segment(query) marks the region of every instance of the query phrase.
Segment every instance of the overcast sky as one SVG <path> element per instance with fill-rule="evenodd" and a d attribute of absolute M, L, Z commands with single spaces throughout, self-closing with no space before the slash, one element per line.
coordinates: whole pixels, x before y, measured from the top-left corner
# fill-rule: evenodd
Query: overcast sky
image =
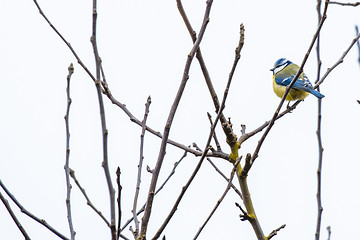
<path fill-rule="evenodd" d="M 70 238 L 66 216 L 65 151 L 66 76 L 68 66 L 73 62 L 75 71 L 71 79 L 70 140 L 70 165 L 94 204 L 109 219 L 109 198 L 102 166 L 102 143 L 98 101 L 94 84 L 66 46 L 40 15 L 33 1 L 4 1 L 0 18 L 1 39 L 0 44 L 2 79 L 0 131 L 0 179 L 24 207 Z M 269 70 L 278 58 L 285 57 L 300 65 L 317 27 L 316 0 L 296 1 L 277 0 L 273 1 L 215 1 L 210 12 L 210 21 L 200 46 L 217 94 L 221 99 L 234 58 L 234 51 L 238 41 L 240 23 L 245 25 L 245 43 L 229 94 L 224 114 L 231 119 L 235 131 L 239 136 L 242 123 L 249 132 L 271 118 L 280 100 L 272 91 L 272 74 Z M 109 86 L 115 98 L 126 106 L 138 119 L 142 120 L 147 96 L 152 98 L 147 124 L 157 131 L 162 132 L 183 73 L 187 55 L 192 47 L 192 42 L 176 6 L 176 1 L 111 0 L 98 2 L 98 47 Z M 276 236 L 277 240 L 314 238 L 317 213 L 316 190 L 316 173 L 318 162 L 318 148 L 316 135 L 318 102 L 314 96 L 310 96 L 291 113 L 277 121 L 270 132 L 248 177 L 248 184 L 259 220 L 266 235 L 283 224 L 288 225 Z M 322 139 L 324 148 L 322 198 L 324 208 L 322 222 L 321 239 L 327 239 L 326 227 L 331 226 L 333 239 L 352 239 L 358 235 L 358 218 L 360 214 L 359 171 L 360 106 L 356 101 L 360 96 L 360 78 L 359 51 L 355 46 L 340 65 L 328 75 L 320 90 L 325 96 L 322 102 Z M 123 111 L 104 97 L 109 141 L 109 161 L 114 187 L 116 166 L 121 167 L 123 223 L 130 218 L 136 181 L 141 128 L 130 121 Z M 205 162 L 164 233 L 168 239 L 192 239 L 225 189 L 227 182 Z M 193 60 L 190 71 L 190 77 L 171 129 L 170 138 L 185 145 L 196 142 L 200 148 L 204 147 L 209 133 L 208 112 L 215 117 L 214 108 L 197 60 Z M 91 42 L 92 1 L 63 1 L 38 1 L 41 7 L 50 20 L 70 43 L 89 70 L 95 75 L 94 60 Z M 322 75 L 337 61 L 355 37 L 355 25 L 360 23 L 359 8 L 330 5 L 321 36 Z M 233 204 L 242 200 L 231 190 L 198 239 L 256 239 L 249 222 L 240 222 L 239 209 Z M 156 232 L 198 162 L 199 158 L 189 154 L 178 167 L 171 180 L 155 199 L 148 232 L 150 238 Z M 88 205 L 73 181 L 71 200 L 76 239 L 110 239 L 110 232 L 105 224 Z M 1 188 L 1 190 L 32 239 L 58 239 L 55 235 L 20 212 Z M 0 205 L 0 239 L 21 239 L 22 236 L 3 205 Z M 186 0 L 183 5 L 195 30 L 199 32 L 205 8 L 205 1 Z M 147 132 L 145 136 L 144 165 L 154 169 L 161 140 Z M 184 154 L 182 150 L 169 145 L 159 179 L 162 183 L 170 173 L 174 164 Z M 315 81 L 318 67 L 314 48 L 304 69 L 310 80 Z M 144 168 L 139 199 L 139 209 L 145 201 L 151 175 Z M 253 152 L 262 132 L 245 142 L 240 151 L 241 155 Z M 222 159 L 212 159 L 228 177 L 233 166 Z M 221 128 L 216 129 L 223 151 L 229 152 Z M 127 229 L 122 233 L 132 240 L 131 232 Z"/>

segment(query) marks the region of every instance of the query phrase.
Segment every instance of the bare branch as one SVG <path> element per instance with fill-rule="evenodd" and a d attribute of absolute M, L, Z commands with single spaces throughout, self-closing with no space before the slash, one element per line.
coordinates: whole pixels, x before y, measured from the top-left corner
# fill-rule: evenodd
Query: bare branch
<path fill-rule="evenodd" d="M 70 149 L 70 137 L 69 122 L 69 118 L 70 106 L 72 101 L 70 97 L 70 80 L 74 70 L 74 69 L 72 62 L 68 68 L 67 85 L 66 91 L 67 95 L 67 105 L 66 114 L 64 118 L 65 119 L 66 133 L 66 159 L 64 168 L 65 170 L 66 185 L 67 193 L 66 199 L 67 215 L 69 227 L 71 238 L 73 240 L 75 239 L 75 233 L 72 221 L 71 207 L 70 200 L 71 189 L 72 187 L 70 183 L 70 171 L 69 167 Z"/>
<path fill-rule="evenodd" d="M 320 34 L 319 34 L 316 45 L 316 53 L 318 65 L 317 72 L 317 78 L 315 82 L 315 83 L 319 81 L 320 78 L 321 68 L 322 63 L 320 57 Z M 317 8 L 316 6 L 318 17 L 318 23 L 320 23 L 322 17 L 321 10 L 321 0 L 317 0 Z"/>
<path fill-rule="evenodd" d="M 240 53 L 242 48 L 244 44 L 244 35 L 245 29 L 243 24 L 240 24 L 240 35 L 238 45 L 235 50 L 235 57 L 231 70 L 229 74 L 229 79 L 227 85 L 225 89 L 222 105 L 225 104 L 224 99 L 226 99 L 230 86 L 237 64 L 241 56 Z M 232 148 L 237 142 L 237 137 L 234 133 L 230 121 L 224 121 L 226 122 L 222 122 L 222 124 L 223 130 L 226 136 L 226 140 L 230 147 Z M 221 120 L 223 115 L 220 115 L 220 120 Z"/>
<path fill-rule="evenodd" d="M 141 177 L 142 168 L 144 156 L 143 155 L 144 137 L 146 129 L 146 123 L 150 105 L 151 104 L 151 100 L 150 96 L 149 96 L 145 105 L 145 110 L 144 117 L 142 123 L 142 130 L 140 140 L 140 157 L 138 166 L 138 170 L 137 181 L 132 211 L 135 225 L 135 229 L 133 233 L 136 240 L 138 238 L 139 234 L 139 221 L 137 217 L 137 209 L 136 211 L 138 199 L 140 189 Z"/>
<path fill-rule="evenodd" d="M 0 198 L 10 215 L 18 228 L 19 229 L 26 240 L 30 240 L 30 238 L 27 233 L 26 231 L 21 224 L 12 210 L 8 202 L 2 194 L 0 191 Z"/>
<path fill-rule="evenodd" d="M 321 221 L 323 208 L 321 202 L 321 172 L 322 168 L 323 152 L 324 148 L 323 150 L 321 135 L 321 126 L 322 110 L 321 112 L 322 103 L 321 99 L 318 99 L 318 109 L 317 128 L 316 135 L 317 133 L 318 144 L 319 156 L 317 174 L 317 192 L 316 197 L 317 195 L 318 212 L 315 236 L 315 240 L 319 240 L 320 238 Z M 318 81 L 320 77 L 321 66 L 320 51 L 320 33 L 319 36 L 317 40 L 316 52 L 318 65 L 317 72 L 317 80 L 315 81 Z M 318 21 L 320 22 L 322 17 L 320 9 L 321 9 L 321 2 L 322 1 L 318 0 L 317 8 L 318 16 Z M 319 87 L 317 87 L 317 90 L 320 91 Z"/>
<path fill-rule="evenodd" d="M 174 164 L 173 168 L 170 173 L 169 175 L 157 190 L 156 189 L 155 195 L 156 195 L 163 189 L 165 185 L 175 173 L 176 169 L 184 158 L 187 156 L 187 152 L 185 151 L 181 158 L 176 162 Z M 132 221 L 133 221 L 134 217 L 133 217 L 129 219 L 120 230 L 121 233 Z M 138 209 L 137 216 L 145 210 L 146 202 L 140 209 L 139 211 Z"/>
<path fill-rule="evenodd" d="M 158 158 L 152 177 L 149 190 L 147 202 L 142 222 L 140 235 L 140 239 L 145 239 L 147 230 L 148 223 L 151 213 L 152 205 L 154 197 L 154 192 L 156 187 L 157 181 L 162 164 L 165 154 L 166 147 L 169 134 L 172 123 L 183 92 L 185 88 L 187 81 L 189 77 L 188 73 L 194 56 L 199 46 L 205 32 L 206 27 L 209 21 L 209 16 L 211 7 L 213 0 L 208 0 L 202 26 L 200 31 L 199 36 L 194 45 L 191 51 L 188 56 L 183 75 L 181 83 L 171 109 L 164 129 L 163 136 L 160 149 Z"/>
<path fill-rule="evenodd" d="M 231 81 L 235 72 L 236 67 L 238 62 L 240 58 L 240 53 L 242 48 L 244 44 L 244 35 L 245 29 L 243 24 L 241 22 L 240 27 L 240 35 L 238 45 L 235 50 L 235 57 L 231 70 L 229 74 L 229 78 L 224 94 L 224 98 L 226 98 L 230 87 Z M 223 122 L 222 120 L 222 127 L 224 132 L 226 136 L 226 140 L 230 147 L 231 149 L 237 142 L 237 137 L 234 133 L 232 127 L 231 121 L 227 121 Z M 222 104 L 226 104 L 225 103 L 223 98 Z M 223 115 L 220 115 L 220 120 L 221 120 Z"/>
<path fill-rule="evenodd" d="M 155 235 L 152 239 L 153 240 L 158 239 L 163 231 L 178 208 L 178 206 L 188 188 L 194 179 L 198 172 L 201 166 L 206 154 L 209 149 L 210 148 L 206 148 L 203 155 L 201 157 L 199 161 L 192 174 L 185 185 L 182 187 L 181 192 L 175 202 L 171 210 L 161 226 Z M 213 125 L 210 132 L 207 144 L 206 146 L 209 146 L 213 132 L 215 126 L 216 125 Z M 219 119 L 219 115 L 217 115 L 217 117 L 215 121 L 215 124 L 217 123 Z"/>
<path fill-rule="evenodd" d="M 120 237 L 125 240 L 130 240 L 130 239 L 121 234 L 119 234 L 119 238 Z"/>
<path fill-rule="evenodd" d="M 244 168 L 242 169 L 241 176 L 246 178 L 248 174 L 249 169 L 250 171 L 251 163 L 251 154 L 249 153 L 247 153 L 245 160 Z"/>
<path fill-rule="evenodd" d="M 267 240 L 269 240 L 276 235 L 277 235 L 278 232 L 282 229 L 286 227 L 286 224 L 283 224 L 283 225 L 272 231 L 267 238 Z"/>
<path fill-rule="evenodd" d="M 328 240 L 330 240 L 331 232 L 331 227 L 329 226 L 327 227 L 328 235 Z"/>
<path fill-rule="evenodd" d="M 241 125 L 241 136 L 245 135 L 246 131 L 246 125 L 242 124 Z"/>
<path fill-rule="evenodd" d="M 122 187 L 120 181 L 120 177 L 121 171 L 119 166 L 116 171 L 116 176 L 117 176 L 116 180 L 118 189 L 118 195 L 117 199 L 118 211 L 118 218 L 117 235 L 117 239 L 119 239 L 120 235 L 121 220 L 122 216 L 121 205 L 121 197 Z"/>
<path fill-rule="evenodd" d="M 101 61 L 98 50 L 97 45 L 97 38 L 96 34 L 97 30 L 97 0 L 93 0 L 92 29 L 91 43 L 92 43 L 94 53 L 96 68 L 96 78 L 95 85 L 97 92 L 99 104 L 102 131 L 103 145 L 103 156 L 102 167 L 103 167 L 107 184 L 109 193 L 110 207 L 110 228 L 112 240 L 116 239 L 115 214 L 115 191 L 111 179 L 108 160 L 108 131 L 106 127 L 105 110 L 102 94 L 101 82 L 100 77 L 101 79 Z"/>
<path fill-rule="evenodd" d="M 260 132 L 265 128 L 268 126 L 271 121 L 271 119 L 268 121 L 267 121 L 263 124 L 257 128 L 250 132 L 244 133 L 240 136 L 238 142 L 239 140 L 240 145 L 248 139 L 256 134 Z M 299 103 L 303 101 L 299 100 L 292 105 L 287 108 L 276 117 L 276 121 L 277 120 L 293 110 L 294 110 Z"/>
<path fill-rule="evenodd" d="M 107 131 L 105 123 L 104 109 L 101 95 L 100 78 L 100 59 L 97 52 L 96 41 L 96 19 L 97 15 L 96 8 L 96 0 L 93 1 L 93 34 L 91 39 L 93 44 L 94 49 L 94 53 L 96 61 L 97 74 L 97 78 L 95 78 L 82 61 L 70 44 L 61 34 L 49 20 L 44 13 L 40 7 L 36 0 L 33 0 L 35 4 L 38 9 L 41 16 L 47 21 L 50 26 L 56 33 L 64 42 L 66 44 L 77 60 L 78 62 L 96 84 L 98 93 L 102 124 L 103 134 L 103 139 L 104 159 L 103 164 L 105 172 L 106 172 L 110 195 L 111 217 L 112 224 L 108 226 L 112 228 L 112 235 L 114 239 L 113 229 L 115 228 L 114 222 L 115 220 L 114 190 L 112 187 L 110 176 L 107 165 Z"/>
<path fill-rule="evenodd" d="M 127 108 L 125 104 L 123 104 L 114 98 L 114 97 L 111 93 L 108 87 L 105 86 L 105 93 L 112 103 L 121 108 L 130 119 L 130 121 L 131 121 L 140 126 L 141 126 L 141 121 L 134 116 Z M 177 142 L 170 139 L 167 139 L 167 143 L 184 150 L 196 156 L 201 156 L 202 152 L 197 151 L 183 144 Z M 208 153 L 209 158 L 210 157 L 218 157 L 224 159 L 228 159 L 229 155 L 221 151 L 217 151 Z M 163 135 L 159 132 L 153 129 L 149 126 L 146 126 L 146 130 L 148 131 L 154 135 L 162 139 Z"/>
<path fill-rule="evenodd" d="M 221 172 L 219 168 L 214 164 L 210 158 L 206 158 L 207 160 L 218 173 L 228 182 L 229 182 L 229 179 L 225 176 L 223 172 Z M 231 188 L 238 194 L 241 199 L 242 199 L 242 195 L 238 188 L 237 187 L 231 183 Z"/>
<path fill-rule="evenodd" d="M 321 79 L 316 83 L 314 87 L 316 88 L 317 87 L 321 84 L 322 84 L 325 79 L 330 73 L 333 70 L 340 64 L 343 62 L 345 57 L 351 49 L 359 39 L 360 37 L 360 32 L 352 41 L 350 45 L 345 51 L 337 62 L 331 67 L 327 69 L 327 70 Z"/>
<path fill-rule="evenodd" d="M 217 151 L 221 151 L 221 147 L 215 132 L 214 131 L 213 138 L 214 140 L 216 145 Z M 211 116 L 209 112 L 207 112 L 207 114 L 210 124 L 213 125 L 212 117 Z"/>
<path fill-rule="evenodd" d="M 89 205 L 104 221 L 108 227 L 110 227 L 110 223 L 104 216 L 93 204 L 86 193 L 85 189 L 83 188 L 82 187 L 80 183 L 77 179 L 75 175 L 75 171 L 70 168 L 70 175 L 73 179 L 80 190 L 85 198 L 87 202 L 87 205 Z"/>
<path fill-rule="evenodd" d="M 49 230 L 62 239 L 67 240 L 69 240 L 70 239 L 66 237 L 62 234 L 56 230 L 43 219 L 41 219 L 37 217 L 31 213 L 20 204 L 19 202 L 11 193 L 2 182 L 0 179 L 0 186 L 17 206 L 21 211 L 21 212 L 25 214 L 31 218 L 47 228 Z"/>
<path fill-rule="evenodd" d="M 358 61 L 360 65 L 360 41 L 359 40 L 355 43 L 357 43 L 358 55 Z M 359 35 L 359 29 L 357 24 L 355 27 L 356 35 Z M 360 105 L 360 100 L 358 100 L 357 101 Z"/>
<path fill-rule="evenodd" d="M 241 165 L 238 166 L 237 175 L 243 198 L 243 202 L 246 208 L 246 213 L 238 204 L 238 206 L 243 213 L 244 214 L 239 216 L 242 221 L 248 220 L 252 227 L 256 235 L 258 240 L 262 240 L 266 239 L 262 229 L 259 221 L 256 215 L 254 207 L 248 187 L 247 182 L 247 175 L 249 170 L 251 166 L 251 154 L 249 153 L 246 155 L 244 167 L 245 168 L 241 169 Z"/>
<path fill-rule="evenodd" d="M 240 220 L 243 221 L 250 221 L 251 219 L 251 218 L 247 212 L 243 209 L 239 203 L 235 202 L 235 205 L 239 208 L 242 213 L 241 215 L 240 213 Z"/>
<path fill-rule="evenodd" d="M 46 21 L 50 26 L 63 41 L 68 47 L 74 56 L 77 60 L 77 61 L 95 83 L 96 79 L 94 76 L 85 65 L 72 47 L 71 45 L 61 34 L 50 21 L 46 16 L 40 7 L 37 1 L 38 0 L 33 0 L 33 1 L 38 9 L 40 14 Z"/>
<path fill-rule="evenodd" d="M 360 5 L 360 2 L 350 3 L 343 3 L 334 1 L 330 1 L 329 4 L 334 4 L 344 6 L 356 6 Z"/>
<path fill-rule="evenodd" d="M 207 157 L 206 160 L 207 158 L 207 160 L 215 170 L 216 171 L 227 181 L 225 182 L 229 182 L 229 180 L 225 175 L 214 163 L 211 159 Z M 242 199 L 242 195 L 238 188 L 237 187 L 231 183 L 231 189 L 232 187 L 234 191 L 238 194 L 241 199 Z M 194 144 L 193 142 L 193 145 L 197 150 L 202 151 L 195 142 Z"/>
<path fill-rule="evenodd" d="M 183 155 L 179 160 L 180 161 L 175 162 L 172 170 L 169 175 L 165 180 L 155 192 L 155 195 L 163 189 L 165 185 L 175 173 L 175 171 L 178 166 L 181 162 L 187 155 L 187 154 L 186 150 Z"/>
<path fill-rule="evenodd" d="M 318 240 L 320 239 L 320 237 L 321 221 L 323 209 L 321 199 L 321 182 L 322 178 L 321 177 L 323 154 L 323 150 L 321 136 L 321 106 L 319 103 L 318 120 L 318 128 L 316 133 L 317 133 L 318 142 L 319 150 L 319 157 L 317 173 L 317 191 L 316 195 L 317 201 L 318 210 L 317 215 L 317 222 L 315 235 L 315 239 Z"/>
<path fill-rule="evenodd" d="M 245 211 L 241 208 L 240 209 L 243 213 L 244 214 L 239 216 L 242 221 L 248 220 L 252 227 L 256 235 L 258 240 L 264 240 L 266 239 L 262 229 L 260 225 L 260 223 L 256 216 L 255 210 L 253 205 L 249 189 L 248 190 L 247 180 L 247 176 L 238 170 L 237 171 L 238 179 L 241 190 L 243 197 L 243 202 L 246 208 L 247 212 Z M 248 166 L 251 158 L 249 153 L 246 157 L 248 159 L 245 161 L 249 163 L 247 164 Z M 247 169 L 246 172 L 247 174 Z"/>
<path fill-rule="evenodd" d="M 223 200 L 227 194 L 231 187 L 233 178 L 234 178 L 235 172 L 237 169 L 239 163 L 241 159 L 241 157 L 237 159 L 231 172 L 227 187 L 226 188 L 224 192 L 220 198 L 217 202 L 213 209 L 203 224 L 198 231 L 193 239 L 197 239 L 203 229 L 215 212 L 220 205 Z"/>
<path fill-rule="evenodd" d="M 358 53 L 358 61 L 360 65 L 360 41 L 356 41 L 357 45 Z M 359 29 L 357 25 L 355 27 L 356 36 L 359 35 Z"/>

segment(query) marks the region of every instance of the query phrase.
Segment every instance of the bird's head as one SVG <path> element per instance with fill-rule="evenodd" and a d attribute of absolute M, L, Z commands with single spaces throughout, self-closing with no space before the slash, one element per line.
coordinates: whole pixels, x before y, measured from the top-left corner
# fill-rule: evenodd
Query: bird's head
<path fill-rule="evenodd" d="M 277 73 L 287 66 L 292 63 L 292 62 L 288 60 L 285 58 L 281 58 L 279 59 L 274 63 L 274 67 L 271 69 L 269 70 L 274 72 L 272 73 L 275 74 Z"/>

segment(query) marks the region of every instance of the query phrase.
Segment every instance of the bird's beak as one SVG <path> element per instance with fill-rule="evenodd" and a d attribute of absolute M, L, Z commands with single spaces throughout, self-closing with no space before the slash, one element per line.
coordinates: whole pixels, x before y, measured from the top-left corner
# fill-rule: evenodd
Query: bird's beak
<path fill-rule="evenodd" d="M 271 68 L 273 69 L 270 69 L 270 71 L 274 71 L 275 68 Z"/>

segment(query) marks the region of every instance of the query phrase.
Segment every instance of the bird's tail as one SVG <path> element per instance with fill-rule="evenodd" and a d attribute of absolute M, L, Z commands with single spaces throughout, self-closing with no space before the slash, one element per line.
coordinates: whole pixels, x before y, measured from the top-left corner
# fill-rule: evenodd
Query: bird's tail
<path fill-rule="evenodd" d="M 324 96 L 324 95 L 317 91 L 312 89 L 308 89 L 312 95 L 313 95 L 320 99 L 326 96 Z"/>

